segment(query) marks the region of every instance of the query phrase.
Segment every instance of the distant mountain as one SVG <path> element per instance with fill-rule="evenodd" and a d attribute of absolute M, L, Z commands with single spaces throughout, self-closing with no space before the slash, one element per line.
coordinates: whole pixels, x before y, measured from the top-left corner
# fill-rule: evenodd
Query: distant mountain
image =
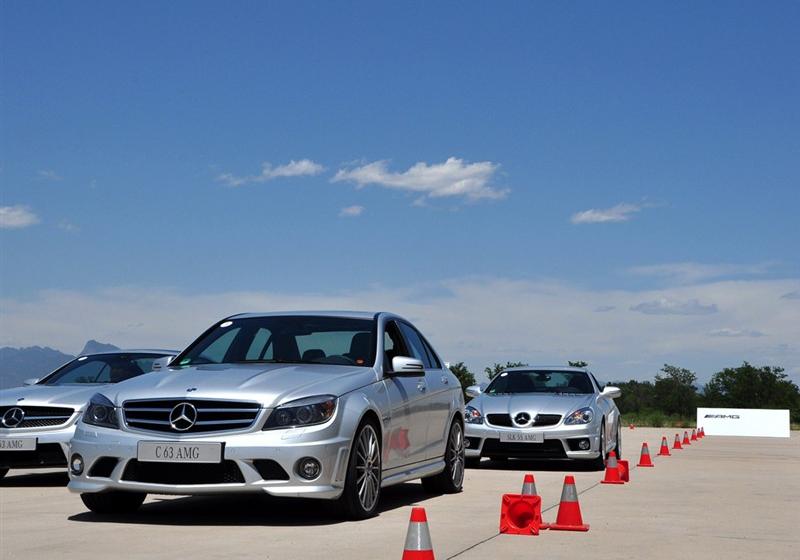
<path fill-rule="evenodd" d="M 22 385 L 23 381 L 30 378 L 41 378 L 65 363 L 76 357 L 48 347 L 32 346 L 23 348 L 5 347 L 0 347 L 0 389 L 14 387 Z M 94 340 L 88 340 L 80 354 L 86 354 L 118 350 L 119 348 L 111 344 L 101 343 Z"/>
<path fill-rule="evenodd" d="M 48 347 L 33 346 L 24 348 L 0 347 L 0 389 L 20 386 L 25 379 L 42 377 L 76 357 Z"/>
<path fill-rule="evenodd" d="M 81 355 L 120 350 L 120 348 L 112 344 L 103 343 L 96 341 L 92 339 L 87 342 L 84 347 L 80 354 Z"/>

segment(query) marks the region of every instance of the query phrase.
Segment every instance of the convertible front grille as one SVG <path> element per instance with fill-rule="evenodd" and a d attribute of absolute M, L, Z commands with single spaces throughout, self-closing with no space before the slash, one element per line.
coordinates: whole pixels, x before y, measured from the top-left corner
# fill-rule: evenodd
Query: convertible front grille
<path fill-rule="evenodd" d="M 552 426 L 558 424 L 562 417 L 556 414 L 537 414 L 534 418 L 533 423 L 529 426 L 534 427 L 541 427 Z M 511 415 L 507 414 L 487 414 L 486 418 L 488 424 L 503 427 L 514 427 Z"/>
<path fill-rule="evenodd" d="M 187 434 L 246 429 L 253 425 L 260 411 L 259 403 L 239 401 L 192 399 L 160 399 L 158 400 L 132 400 L 123 403 L 123 413 L 126 424 L 130 427 L 144 430 L 171 433 L 183 433 Z M 176 407 L 183 404 L 191 405 L 196 412 L 193 425 L 186 427 L 189 423 L 185 420 L 175 423 L 171 423 L 171 416 Z M 173 418 L 179 416 L 180 411 Z M 176 425 L 183 429 L 176 429 Z"/>
<path fill-rule="evenodd" d="M 13 408 L 21 408 L 24 412 L 23 420 L 17 425 L 11 427 L 0 424 L 0 428 L 11 429 L 32 428 L 58 426 L 66 424 L 74 413 L 74 409 L 70 408 L 56 407 L 30 406 L 4 406 L 0 408 L 0 419 L 9 410 Z"/>

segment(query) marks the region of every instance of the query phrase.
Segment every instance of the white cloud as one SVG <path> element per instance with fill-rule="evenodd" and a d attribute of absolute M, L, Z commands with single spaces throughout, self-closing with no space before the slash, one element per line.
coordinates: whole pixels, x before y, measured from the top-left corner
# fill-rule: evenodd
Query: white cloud
<path fill-rule="evenodd" d="M 419 162 L 402 172 L 389 171 L 387 161 L 377 161 L 353 168 L 339 170 L 333 178 L 331 182 L 352 182 L 359 186 L 374 185 L 421 194 L 425 197 L 435 198 L 450 197 L 464 197 L 471 200 L 504 198 L 508 193 L 508 189 L 498 189 L 491 184 L 499 165 L 488 161 L 472 163 L 451 156 L 445 162 L 430 164 Z"/>
<path fill-rule="evenodd" d="M 703 315 L 718 313 L 718 308 L 716 304 L 702 304 L 696 299 L 692 299 L 681 301 L 666 297 L 662 297 L 657 299 L 640 303 L 630 307 L 630 310 L 653 315 Z"/>
<path fill-rule="evenodd" d="M 66 220 L 63 220 L 58 223 L 58 228 L 66 232 L 71 233 L 75 233 L 81 230 L 78 226 Z"/>
<path fill-rule="evenodd" d="M 607 312 L 615 310 L 616 308 L 615 306 L 607 305 L 603 305 L 595 308 L 594 311 L 604 313 L 602 312 Z"/>
<path fill-rule="evenodd" d="M 20 205 L 4 206 L 0 207 L 0 229 L 18 229 L 28 227 L 36 224 L 40 221 L 37 215 L 31 211 L 28 207 Z"/>
<path fill-rule="evenodd" d="M 748 337 L 753 338 L 765 336 L 763 332 L 752 330 L 726 328 L 716 329 L 709 331 L 709 336 L 716 337 L 727 337 L 731 338 Z"/>
<path fill-rule="evenodd" d="M 77 352 L 90 337 L 126 347 L 183 347 L 217 319 L 237 312 L 303 309 L 354 309 L 395 311 L 415 322 L 447 361 L 464 361 L 478 373 L 488 364 L 509 359 L 535 363 L 562 363 L 579 357 L 590 362 L 595 372 L 604 380 L 652 377 L 664 363 L 673 363 L 698 371 L 702 381 L 723 367 L 740 364 L 745 359 L 755 364 L 782 365 L 793 375 L 800 374 L 800 345 L 797 340 L 797 312 L 780 299 L 780 295 L 800 289 L 799 280 L 773 280 L 727 281 L 655 291 L 588 290 L 557 281 L 538 282 L 497 278 L 490 279 L 458 278 L 446 282 L 416 286 L 379 286 L 345 292 L 303 293 L 250 291 L 185 294 L 173 289 L 119 287 L 93 291 L 45 291 L 24 299 L 0 299 L 0 322 L 14 327 L 0 332 L 0 345 L 25 346 L 37 344 Z M 692 298 L 719 303 L 719 312 L 706 315 L 651 315 L 631 312 L 593 313 L 599 306 L 614 306 L 619 310 L 661 297 L 683 302 Z M 732 325 L 746 325 L 749 331 L 769 333 L 769 337 L 708 336 L 710 332 L 724 330 Z M 153 313 L 153 309 L 171 309 L 169 314 Z"/>
<path fill-rule="evenodd" d="M 63 179 L 59 174 L 52 170 L 37 170 L 37 175 L 40 179 L 54 181 L 59 181 Z"/>
<path fill-rule="evenodd" d="M 681 283 L 692 283 L 704 280 L 737 276 L 752 276 L 766 274 L 774 267 L 776 263 L 739 264 L 719 263 L 708 264 L 692 262 L 679 262 L 639 266 L 628 269 L 631 273 L 642 276 L 660 277 L 664 279 Z"/>
<path fill-rule="evenodd" d="M 278 178 L 282 178 L 304 176 L 313 176 L 318 175 L 323 172 L 325 168 L 321 165 L 309 159 L 302 159 L 300 160 L 291 160 L 288 164 L 280 165 L 273 167 L 271 163 L 267 162 L 262 163 L 261 173 L 257 175 L 241 176 L 237 176 L 230 173 L 223 173 L 218 176 L 217 180 L 231 187 L 238 187 L 246 184 L 267 182 Z"/>
<path fill-rule="evenodd" d="M 355 205 L 342 208 L 339 214 L 340 217 L 356 217 L 362 215 L 365 209 L 363 206 L 358 205 Z"/>
<path fill-rule="evenodd" d="M 576 224 L 619 222 L 628 221 L 632 214 L 636 213 L 642 210 L 643 206 L 638 204 L 622 203 L 610 208 L 602 209 L 591 209 L 575 213 L 571 218 L 571 223 Z"/>

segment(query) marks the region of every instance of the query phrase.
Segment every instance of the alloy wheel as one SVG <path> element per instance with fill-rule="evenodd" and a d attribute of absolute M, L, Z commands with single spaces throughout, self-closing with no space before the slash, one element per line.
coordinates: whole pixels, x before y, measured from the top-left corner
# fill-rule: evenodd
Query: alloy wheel
<path fill-rule="evenodd" d="M 360 505 L 366 511 L 371 511 L 375 506 L 379 496 L 381 471 L 381 464 L 380 449 L 376 433 L 373 427 L 367 423 L 362 430 L 359 436 L 356 449 L 356 486 Z"/>

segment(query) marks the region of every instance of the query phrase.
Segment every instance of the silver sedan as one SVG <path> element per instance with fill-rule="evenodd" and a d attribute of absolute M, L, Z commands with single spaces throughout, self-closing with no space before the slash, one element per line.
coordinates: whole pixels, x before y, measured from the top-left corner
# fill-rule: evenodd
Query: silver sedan
<path fill-rule="evenodd" d="M 517 458 L 538 459 L 575 459 L 592 461 L 601 468 L 609 452 L 614 449 L 619 457 L 621 448 L 620 414 L 613 400 L 621 395 L 619 388 L 608 386 L 602 389 L 592 374 L 585 369 L 559 366 L 527 366 L 503 371 L 483 390 L 478 386 L 467 388 L 467 395 L 473 397 L 465 407 L 466 437 L 466 455 L 468 462 L 474 465 L 483 457 L 499 459 Z"/>
<path fill-rule="evenodd" d="M 235 315 L 213 325 L 170 364 L 168 376 L 144 376 L 120 386 L 101 391 L 93 397 L 71 443 L 69 490 L 80 493 L 87 508 L 100 513 L 138 509 L 147 493 L 194 495 L 199 493 L 262 492 L 278 496 L 337 500 L 350 518 L 364 518 L 376 513 L 382 487 L 420 478 L 428 491 L 460 492 L 464 475 L 463 398 L 459 383 L 417 328 L 401 317 L 387 313 L 327 312 Z"/>

